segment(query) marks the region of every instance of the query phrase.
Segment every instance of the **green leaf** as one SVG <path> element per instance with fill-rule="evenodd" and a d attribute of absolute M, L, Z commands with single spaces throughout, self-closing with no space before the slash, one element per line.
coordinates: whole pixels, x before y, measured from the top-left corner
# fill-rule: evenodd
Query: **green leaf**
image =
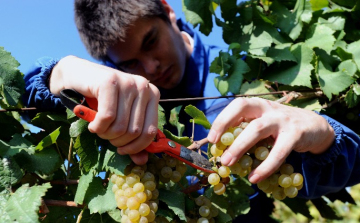
<path fill-rule="evenodd" d="M 203 112 L 198 109 L 194 106 L 193 105 L 189 105 L 185 107 L 184 111 L 194 119 L 189 120 L 191 121 L 190 122 L 194 121 L 197 124 L 199 124 L 203 126 L 204 128 L 209 129 L 211 128 L 211 124 L 210 123 L 207 119 Z"/>
<path fill-rule="evenodd" d="M 76 138 L 74 146 L 74 148 L 79 156 L 80 160 L 80 167 L 86 171 L 84 172 L 89 172 L 91 168 L 97 164 L 99 153 L 99 145 L 97 145 L 97 137 L 93 137 L 96 135 L 85 130 L 81 135 L 80 135 Z"/>
<path fill-rule="evenodd" d="M 4 97 L 4 101 L 7 105 L 12 106 L 16 106 L 21 100 L 21 96 L 25 91 L 25 85 L 22 74 L 17 68 L 20 64 L 13 58 L 9 52 L 5 51 L 3 47 L 0 47 L 0 88 L 1 92 L 0 96 Z"/>
<path fill-rule="evenodd" d="M 349 52 L 353 54 L 353 59 L 355 62 L 358 68 L 359 71 L 360 69 L 360 39 L 359 41 L 353 42 L 349 44 L 348 44 L 347 48 L 347 52 Z"/>
<path fill-rule="evenodd" d="M 339 93 L 343 91 L 351 85 L 354 81 L 354 79 L 350 76 L 349 76 L 347 71 L 345 70 L 338 71 L 336 72 L 332 72 L 329 67 L 325 67 L 322 61 L 319 61 L 318 76 L 320 86 L 326 96 L 331 100 L 333 95 L 339 95 Z"/>
<path fill-rule="evenodd" d="M 285 204 L 296 214 L 300 213 L 301 214 L 304 216 L 305 216 L 310 219 L 313 219 L 312 215 L 311 215 L 307 204 L 308 200 L 300 198 L 294 197 L 296 198 L 287 198 L 282 201 Z"/>
<path fill-rule="evenodd" d="M 50 183 L 46 183 L 38 186 L 33 186 L 31 187 L 27 184 L 23 185 L 19 188 L 18 188 L 14 194 L 12 194 L 7 203 L 5 210 L 10 217 L 12 221 L 15 221 L 23 223 L 30 223 L 39 222 L 38 217 L 39 206 L 41 205 L 41 199 L 45 194 L 47 190 L 51 187 Z"/>
<path fill-rule="evenodd" d="M 317 98 L 311 98 L 309 99 L 299 99 L 291 101 L 291 105 L 305 109 L 313 111 L 317 111 L 320 112 L 322 108 L 322 106 Z"/>
<path fill-rule="evenodd" d="M 332 30 L 339 31 L 343 30 L 345 25 L 345 19 L 339 16 L 331 16 L 333 17 L 329 17 L 327 20 L 320 17 L 318 21 L 318 24 L 321 24 L 326 26 L 332 29 Z"/>
<path fill-rule="evenodd" d="M 176 107 L 171 110 L 169 121 L 170 124 L 177 128 L 179 138 L 180 137 L 181 137 L 185 129 L 185 125 L 179 122 L 179 114 L 181 110 L 182 106 L 181 105 L 177 107 Z"/>
<path fill-rule="evenodd" d="M 17 134 L 16 133 L 13 137 L 13 138 L 8 144 L 1 140 L 0 141 L 0 156 L 4 157 L 7 156 L 13 156 L 19 153 L 24 150 L 25 151 L 29 154 L 34 154 L 35 152 L 34 146 L 33 148 L 30 143 L 30 145 L 29 145 L 27 140 L 24 139 L 21 135 Z"/>
<path fill-rule="evenodd" d="M 197 25 L 201 25 L 199 29 L 203 34 L 207 35 L 211 32 L 213 24 L 212 21 L 212 14 L 210 10 L 211 9 L 212 5 L 210 0 L 195 1 L 189 0 L 183 0 L 182 3 L 183 3 L 183 7 L 182 9 L 185 15 L 187 21 L 191 23 L 195 28 Z"/>
<path fill-rule="evenodd" d="M 290 52 L 294 55 L 297 60 L 297 64 L 294 65 L 293 63 L 285 62 L 280 63 L 281 69 L 277 67 L 273 67 L 266 76 L 266 78 L 270 81 L 276 82 L 292 86 L 304 86 L 312 88 L 311 81 L 311 72 L 313 69 L 311 63 L 313 56 L 313 51 L 303 43 L 293 45 Z"/>
<path fill-rule="evenodd" d="M 170 191 L 163 189 L 159 189 L 159 200 L 160 200 L 166 203 L 171 210 L 181 219 L 179 220 L 186 220 L 186 215 L 184 211 L 185 209 L 185 194 L 179 191 Z"/>
<path fill-rule="evenodd" d="M 244 77 L 243 75 L 248 72 L 250 71 L 250 69 L 248 65 L 241 59 L 236 59 L 232 65 L 231 69 L 229 70 L 229 74 L 226 76 L 221 77 L 221 76 L 215 78 L 214 82 L 216 87 L 222 95 L 226 95 L 229 91 L 230 92 L 234 94 L 239 94 L 240 88 Z"/>
<path fill-rule="evenodd" d="M 105 213 L 105 212 L 114 210 L 117 206 L 114 193 L 113 194 L 112 189 L 113 183 L 109 182 L 106 189 L 105 187 L 104 189 L 102 179 L 97 177 L 91 182 L 88 190 L 86 194 L 86 198 L 85 200 L 88 205 L 89 211 L 90 209 L 90 214 L 95 213 L 101 213 L 99 214 Z"/>
<path fill-rule="evenodd" d="M 273 58 L 274 60 L 279 62 L 282 61 L 291 61 L 296 62 L 296 58 L 295 57 L 290 51 L 290 44 L 280 44 L 282 45 L 277 45 L 274 47 L 269 48 L 269 49 L 266 56 L 269 57 Z"/>
<path fill-rule="evenodd" d="M 321 10 L 326 7 L 327 7 L 329 3 L 328 0 L 310 0 L 311 6 L 313 11 L 316 11 Z"/>
<path fill-rule="evenodd" d="M 105 169 L 105 170 L 118 175 L 124 175 L 124 171 L 127 166 L 132 162 L 129 156 L 127 155 L 120 155 L 117 153 L 110 150 L 107 150 L 105 156 L 103 165 L 103 169 Z"/>
<path fill-rule="evenodd" d="M 190 138 L 188 137 L 178 137 L 174 135 L 169 131 L 165 129 L 164 129 L 163 133 L 165 134 L 166 138 L 167 138 L 180 144 L 186 147 L 190 146 L 192 143 Z"/>
<path fill-rule="evenodd" d="M 318 198 L 316 199 L 312 199 L 311 201 L 315 206 L 320 213 L 323 218 L 335 220 L 339 220 L 341 219 L 329 205 L 327 205 L 326 201 L 322 198 Z"/>
<path fill-rule="evenodd" d="M 4 112 L 0 112 L 0 127 L 1 125 L 0 132 L 0 139 L 7 140 L 9 140 L 13 134 L 18 133 L 20 134 L 24 132 L 24 128 L 18 120 L 17 120 L 12 116 Z"/>
<path fill-rule="evenodd" d="M 82 119 L 78 119 L 78 120 L 72 123 L 70 127 L 70 136 L 73 137 L 77 137 L 82 133 L 87 131 L 88 129 L 88 124 L 90 124 L 86 121 Z"/>
<path fill-rule="evenodd" d="M 256 80 L 249 83 L 249 82 L 244 83 L 241 88 L 240 90 L 240 94 L 249 95 L 254 95 L 259 94 L 268 93 L 271 91 L 266 87 L 266 83 L 264 81 L 260 80 Z M 266 95 L 262 96 L 257 96 L 263 98 L 270 100 L 274 100 L 278 99 L 274 96 L 272 95 Z"/>
<path fill-rule="evenodd" d="M 83 175 L 80 177 L 78 186 L 76 192 L 74 200 L 77 204 L 83 204 L 84 199 L 88 188 L 90 184 L 93 180 L 94 179 L 94 175 L 93 171 L 89 171 L 88 173 Z"/>
<path fill-rule="evenodd" d="M 57 139 L 60 134 L 60 128 L 62 127 L 60 127 L 58 128 L 47 136 L 41 140 L 35 148 L 36 151 L 40 151 L 49 146 L 55 143 Z"/>
<path fill-rule="evenodd" d="M 346 93 L 345 100 L 346 103 L 349 108 L 352 108 L 358 105 L 360 101 L 360 98 L 358 94 L 356 94 L 354 89 L 356 88 L 354 87 L 352 88 Z M 357 90 L 356 91 L 359 91 L 360 86 L 357 84 L 356 83 L 357 87 L 356 85 Z"/>
<path fill-rule="evenodd" d="M 107 212 L 110 217 L 116 222 L 122 223 L 121 222 L 121 217 L 122 219 L 121 211 L 118 209 L 113 209 L 115 210 L 111 210 Z"/>
<path fill-rule="evenodd" d="M 355 63 L 351 60 L 348 60 L 341 62 L 336 70 L 336 71 L 340 71 L 350 76 L 354 77 L 356 72 L 357 72 L 357 67 Z"/>
<path fill-rule="evenodd" d="M 162 105 L 158 105 L 158 130 L 159 128 L 162 132 L 163 131 L 163 127 L 166 123 L 166 118 L 164 110 L 161 106 Z"/>
<path fill-rule="evenodd" d="M 32 155 L 28 154 L 27 152 L 23 151 L 16 155 L 14 157 L 16 161 L 20 166 L 20 167 L 25 169 L 30 172 L 35 173 L 43 174 L 47 175 L 51 174 L 57 170 L 60 166 L 62 161 L 58 153 L 53 149 L 47 149 L 36 153 Z"/>
<path fill-rule="evenodd" d="M 24 174 L 17 163 L 11 158 L 2 157 L 4 158 L 0 159 L 0 187 L 7 188 L 11 188 L 11 185 L 13 185 L 20 181 Z"/>
<path fill-rule="evenodd" d="M 334 30 L 325 25 L 318 24 L 314 24 L 307 30 L 306 34 L 306 38 L 305 42 L 310 48 L 314 48 L 316 47 L 324 50 L 328 53 L 330 54 L 330 52 L 332 49 L 334 45 L 336 40 L 334 36 L 333 37 Z"/>

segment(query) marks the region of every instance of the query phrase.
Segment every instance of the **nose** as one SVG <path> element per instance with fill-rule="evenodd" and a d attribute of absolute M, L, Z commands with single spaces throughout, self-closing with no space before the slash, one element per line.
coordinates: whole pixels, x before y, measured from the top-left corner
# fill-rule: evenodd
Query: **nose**
<path fill-rule="evenodd" d="M 145 71 L 146 75 L 151 76 L 152 76 L 159 72 L 160 70 L 160 62 L 156 57 L 149 55 L 145 57 L 144 57 L 142 62 L 144 71 Z"/>

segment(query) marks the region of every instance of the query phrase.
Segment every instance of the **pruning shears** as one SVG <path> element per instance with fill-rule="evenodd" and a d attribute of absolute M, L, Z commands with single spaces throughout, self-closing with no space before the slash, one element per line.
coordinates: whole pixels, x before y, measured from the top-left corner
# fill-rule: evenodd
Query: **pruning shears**
<path fill-rule="evenodd" d="M 204 157 L 200 154 L 181 145 L 167 138 L 163 132 L 158 129 L 156 136 L 154 140 L 145 150 L 151 153 L 159 153 L 163 152 L 195 168 L 205 172 L 213 173 L 212 164 Z M 97 100 L 92 98 L 87 98 L 73 89 L 65 89 L 60 92 L 60 97 L 62 104 L 68 108 L 73 111 L 76 116 L 89 122 L 93 121 L 97 113 Z"/>

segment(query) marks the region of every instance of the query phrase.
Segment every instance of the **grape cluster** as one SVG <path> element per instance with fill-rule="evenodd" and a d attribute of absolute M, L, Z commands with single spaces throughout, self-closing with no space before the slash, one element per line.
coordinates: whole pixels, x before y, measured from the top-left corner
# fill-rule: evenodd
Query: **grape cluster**
<path fill-rule="evenodd" d="M 215 206 L 213 206 L 209 198 L 206 197 L 202 195 L 201 195 L 196 198 L 195 197 L 195 202 L 198 207 L 197 212 L 198 216 L 195 218 L 193 218 L 187 217 L 187 221 L 185 222 L 192 223 L 215 223 L 215 217 L 218 216 L 219 211 L 218 210 Z"/>
<path fill-rule="evenodd" d="M 217 173 L 213 173 L 208 176 L 208 180 L 211 185 L 213 185 L 214 193 L 220 195 L 224 193 L 226 189 L 226 185 L 220 182 L 221 178 L 225 178 L 232 174 L 244 177 L 248 175 L 251 171 L 259 166 L 267 157 L 270 152 L 271 147 L 264 141 L 252 148 L 245 154 L 234 164 L 228 167 L 219 165 Z M 281 200 L 287 197 L 292 198 L 297 196 L 298 192 L 303 186 L 303 176 L 299 173 L 294 173 L 294 169 L 290 164 L 284 163 L 279 169 L 268 178 L 263 180 L 257 184 L 258 188 L 266 193 L 272 194 L 275 199 Z M 235 139 L 246 127 L 250 123 L 246 122 L 242 122 L 239 126 L 229 128 L 226 132 L 222 134 L 221 139 L 218 143 L 214 144 L 210 147 L 210 152 L 213 157 L 212 159 L 220 157 L 227 148 L 233 143 Z"/>
<path fill-rule="evenodd" d="M 146 165 L 138 166 L 133 163 L 126 168 L 124 172 L 125 176 L 113 174 L 111 175 L 110 180 L 113 184 L 112 190 L 115 195 L 115 199 L 117 203 L 117 207 L 121 210 L 122 214 L 121 222 L 125 223 L 140 222 L 138 223 L 157 222 L 156 211 L 157 213 L 159 201 L 158 202 L 159 191 L 157 188 L 160 182 L 164 183 L 180 181 L 186 170 L 186 165 L 174 158 L 163 154 L 163 157 L 161 158 L 155 156 L 151 157 Z M 163 222 L 164 219 L 158 219 Z"/>

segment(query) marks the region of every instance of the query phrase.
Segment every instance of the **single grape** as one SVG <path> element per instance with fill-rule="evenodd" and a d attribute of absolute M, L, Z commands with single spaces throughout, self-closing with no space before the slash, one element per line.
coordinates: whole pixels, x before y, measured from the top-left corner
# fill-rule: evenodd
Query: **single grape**
<path fill-rule="evenodd" d="M 219 183 L 220 181 L 220 176 L 216 173 L 211 173 L 208 177 L 208 181 L 211 185 L 215 185 Z"/>
<path fill-rule="evenodd" d="M 159 190 L 158 189 L 154 189 L 152 192 L 152 200 L 156 200 L 158 198 L 159 194 Z"/>
<path fill-rule="evenodd" d="M 219 183 L 213 186 L 215 187 L 213 189 L 215 194 L 219 195 L 223 195 L 221 194 L 225 193 L 226 189 L 226 187 L 223 183 Z"/>
<path fill-rule="evenodd" d="M 116 184 L 116 179 L 118 178 L 116 174 L 112 174 L 110 177 L 110 181 L 114 184 Z"/>
<path fill-rule="evenodd" d="M 278 183 L 280 186 L 285 188 L 288 187 L 292 185 L 292 181 L 290 176 L 286 174 L 281 174 L 278 179 Z"/>
<path fill-rule="evenodd" d="M 145 203 L 142 203 L 139 207 L 139 212 L 141 216 L 145 216 L 149 215 L 150 211 L 151 211 L 149 205 Z"/>
<path fill-rule="evenodd" d="M 245 129 L 249 124 L 249 122 L 242 122 L 239 127 L 243 129 Z"/>
<path fill-rule="evenodd" d="M 298 189 L 294 186 L 290 186 L 286 188 L 284 188 L 284 192 L 287 197 L 292 198 L 296 197 L 298 193 Z"/>
<path fill-rule="evenodd" d="M 140 218 L 140 214 L 138 210 L 130 210 L 128 214 L 129 220 L 133 221 L 134 222 L 138 221 Z"/>
<path fill-rule="evenodd" d="M 130 197 L 127 199 L 127 203 L 126 204 L 129 209 L 134 210 L 138 209 L 140 207 L 140 203 L 137 199 L 136 197 Z"/>
<path fill-rule="evenodd" d="M 139 222 L 140 223 L 148 223 L 148 219 L 146 217 L 142 216 L 141 215 Z"/>
<path fill-rule="evenodd" d="M 143 183 L 147 181 L 154 181 L 155 179 L 155 177 L 153 173 L 149 172 L 145 172 L 142 178 L 141 177 L 141 182 L 143 182 Z"/>
<path fill-rule="evenodd" d="M 217 157 L 222 155 L 223 154 L 223 150 L 218 149 L 216 146 L 216 144 L 213 144 L 210 148 L 210 154 L 211 152 L 212 156 Z"/>
<path fill-rule="evenodd" d="M 147 196 L 145 192 L 137 192 L 135 196 L 140 203 L 144 203 L 147 199 Z"/>
<path fill-rule="evenodd" d="M 201 217 L 203 218 L 199 218 L 197 221 L 197 223 L 209 223 L 209 220 L 207 218 Z"/>
<path fill-rule="evenodd" d="M 282 164 L 280 167 L 280 173 L 283 174 L 291 175 L 294 171 L 294 169 L 292 165 L 290 164 Z"/>
<path fill-rule="evenodd" d="M 147 202 L 148 201 L 152 199 L 152 192 L 150 190 L 146 189 L 145 188 L 144 192 L 146 195 L 147 200 L 146 198 Z"/>
<path fill-rule="evenodd" d="M 268 148 L 264 147 L 265 146 L 261 146 L 257 148 L 256 147 L 255 153 L 255 157 L 260 160 L 265 160 L 269 153 L 269 152 Z"/>
<path fill-rule="evenodd" d="M 131 173 L 127 175 L 126 178 L 126 183 L 131 187 L 135 184 L 139 182 L 140 182 L 140 178 L 139 175 L 135 174 L 136 173 Z"/>
<path fill-rule="evenodd" d="M 144 169 L 140 166 L 136 166 L 132 168 L 131 173 L 133 173 L 139 176 L 140 178 L 143 177 L 144 173 L 145 173 Z"/>
<path fill-rule="evenodd" d="M 206 206 L 201 206 L 199 209 L 199 214 L 203 217 L 205 217 L 209 216 L 210 212 L 210 208 Z"/>
<path fill-rule="evenodd" d="M 121 196 L 116 199 L 117 205 L 119 209 L 126 209 L 127 207 L 127 200 L 128 198 L 124 196 Z"/>
<path fill-rule="evenodd" d="M 135 193 L 142 192 L 145 190 L 145 187 L 143 183 L 139 182 L 140 183 L 136 183 L 133 187 L 133 190 Z"/>
<path fill-rule="evenodd" d="M 196 199 L 195 197 L 195 201 L 196 205 L 201 206 L 204 204 L 204 197 L 205 196 L 202 195 L 198 196 Z"/>
<path fill-rule="evenodd" d="M 280 175 L 280 174 L 275 173 L 273 174 L 269 177 L 268 177 L 270 185 L 274 185 L 277 186 L 278 184 L 278 179 Z"/>
<path fill-rule="evenodd" d="M 275 188 L 272 193 L 272 196 L 275 198 L 273 199 L 282 200 L 286 198 L 286 196 L 284 192 L 284 188 L 280 187 L 275 187 Z"/>
<path fill-rule="evenodd" d="M 218 174 L 223 178 L 225 178 L 229 176 L 230 174 L 230 168 L 226 166 L 220 166 L 218 170 Z"/>
<path fill-rule="evenodd" d="M 184 175 L 187 169 L 187 168 L 186 164 L 182 163 L 178 163 L 176 166 L 176 171 L 178 171 L 181 175 L 182 177 Z"/>
<path fill-rule="evenodd" d="M 229 166 L 229 168 L 232 174 L 236 174 L 239 175 L 239 174 L 242 169 L 240 163 L 236 163 L 231 166 Z"/>
<path fill-rule="evenodd" d="M 150 208 L 150 210 L 154 211 L 156 213 L 158 209 L 158 204 L 154 201 L 149 201 L 148 204 Z"/>
<path fill-rule="evenodd" d="M 120 189 L 125 182 L 126 182 L 126 178 L 122 176 L 118 176 L 115 181 L 115 183 Z"/>
<path fill-rule="evenodd" d="M 242 156 L 239 160 L 239 162 L 242 168 L 245 169 L 246 169 L 252 166 L 253 160 L 250 156 L 245 154 L 245 155 Z"/>
<path fill-rule="evenodd" d="M 149 214 L 146 216 L 148 220 L 148 222 L 153 222 L 155 220 L 156 216 L 154 211 L 152 209 Z"/>
<path fill-rule="evenodd" d="M 126 188 L 124 191 L 124 196 L 129 197 L 127 198 L 132 197 L 136 194 L 134 191 L 132 187 L 128 187 L 130 188 Z"/>
<path fill-rule="evenodd" d="M 257 159 L 256 157 L 254 160 L 253 158 L 253 162 L 251 168 L 252 169 L 256 169 L 262 162 L 262 160 Z"/>
<path fill-rule="evenodd" d="M 145 189 L 147 189 L 151 191 L 154 191 L 152 190 L 156 189 L 156 185 L 154 181 L 148 181 L 144 183 L 144 184 Z"/>
<path fill-rule="evenodd" d="M 243 130 L 243 128 L 237 127 L 232 131 L 232 132 L 235 138 L 239 135 L 240 135 L 240 134 Z"/>
<path fill-rule="evenodd" d="M 166 165 L 170 167 L 175 167 L 177 164 L 177 159 L 176 159 L 172 157 L 168 157 L 168 159 L 166 159 Z"/>
<path fill-rule="evenodd" d="M 265 179 L 257 183 L 258 188 L 263 191 L 265 190 L 270 186 L 270 182 L 268 178 Z"/>
<path fill-rule="evenodd" d="M 228 147 L 222 143 L 221 140 L 219 142 L 215 144 L 217 148 L 217 149 L 222 150 L 224 150 Z"/>
<path fill-rule="evenodd" d="M 234 135 L 230 132 L 224 132 L 226 133 L 222 134 L 221 139 L 222 144 L 223 144 L 227 146 L 231 145 L 233 143 L 234 139 Z"/>
<path fill-rule="evenodd" d="M 172 174 L 172 169 L 170 167 L 166 166 L 162 168 L 161 171 L 161 175 L 166 178 L 170 178 Z"/>
<path fill-rule="evenodd" d="M 175 183 L 179 182 L 181 180 L 182 176 L 180 173 L 181 172 L 179 172 L 175 170 L 175 171 L 172 172 L 172 176 L 170 178 L 171 181 Z"/>
<path fill-rule="evenodd" d="M 292 180 L 292 185 L 294 186 L 298 186 L 302 184 L 303 182 L 303 178 L 302 174 L 298 173 L 292 173 L 290 176 Z"/>
<path fill-rule="evenodd" d="M 119 187 L 115 184 L 113 184 L 112 189 L 113 193 L 115 193 L 118 189 L 119 191 Z"/>

